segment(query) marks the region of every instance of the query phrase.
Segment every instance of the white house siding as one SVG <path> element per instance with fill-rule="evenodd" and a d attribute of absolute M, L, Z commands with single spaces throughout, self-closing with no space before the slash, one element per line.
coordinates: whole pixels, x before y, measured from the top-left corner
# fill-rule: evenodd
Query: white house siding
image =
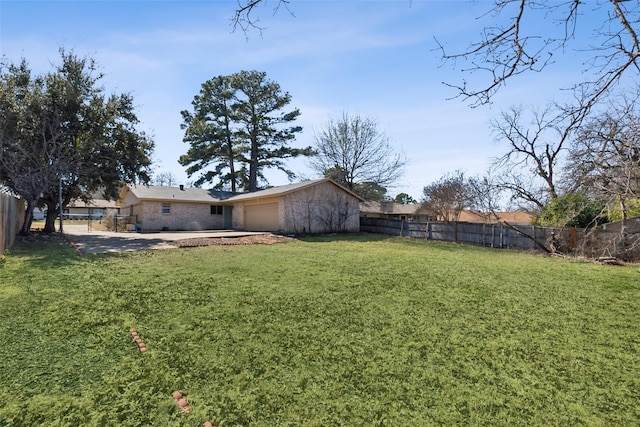
<path fill-rule="evenodd" d="M 285 195 L 286 222 L 284 226 L 287 232 L 300 233 L 354 232 L 359 231 L 359 200 L 355 197 L 329 182 L 325 182 Z"/>
<path fill-rule="evenodd" d="M 64 213 L 71 219 L 88 219 L 89 217 L 92 219 L 98 219 L 103 218 L 106 214 L 105 209 L 100 208 L 78 207 L 70 207 L 66 209 L 68 212 Z"/>

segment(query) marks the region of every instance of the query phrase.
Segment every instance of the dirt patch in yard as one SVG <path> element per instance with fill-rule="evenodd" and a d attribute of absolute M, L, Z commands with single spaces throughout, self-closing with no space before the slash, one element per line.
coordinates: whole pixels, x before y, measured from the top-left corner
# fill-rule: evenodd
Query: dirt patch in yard
<path fill-rule="evenodd" d="M 272 234 L 258 234 L 256 235 L 233 237 L 195 238 L 179 240 L 172 243 L 181 248 L 209 246 L 228 245 L 239 245 L 262 244 L 273 244 L 290 242 L 296 240 L 295 238 Z"/>

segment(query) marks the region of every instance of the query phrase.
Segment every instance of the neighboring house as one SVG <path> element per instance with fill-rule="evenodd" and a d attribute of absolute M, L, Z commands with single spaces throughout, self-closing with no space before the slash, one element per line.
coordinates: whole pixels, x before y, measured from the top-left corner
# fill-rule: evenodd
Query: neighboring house
<path fill-rule="evenodd" d="M 328 179 L 322 179 L 275 187 L 254 192 L 237 194 L 222 191 L 177 187 L 141 186 L 127 186 L 123 188 L 118 203 L 121 209 L 121 214 L 129 216 L 129 223 L 143 231 L 166 230 L 187 230 L 234 229 L 252 231 L 268 231 L 284 233 L 306 233 L 355 232 L 359 231 L 359 197 Z"/>
<path fill-rule="evenodd" d="M 63 218 L 68 219 L 102 219 L 110 214 L 119 215 L 120 209 L 117 205 L 117 201 L 111 201 L 100 198 L 100 194 L 95 194 L 93 199 L 88 202 L 85 202 L 81 200 L 75 200 L 69 203 L 63 213 Z"/>
<path fill-rule="evenodd" d="M 103 199 L 101 192 L 96 192 L 88 203 L 80 199 L 71 201 L 63 211 L 63 218 L 68 220 L 81 219 L 94 219 L 98 220 L 104 218 L 110 214 L 119 215 L 120 209 L 117 205 L 117 201 L 111 201 Z M 46 218 L 46 209 L 42 208 L 34 208 L 33 219 L 36 220 L 41 220 Z"/>
<path fill-rule="evenodd" d="M 420 222 L 443 221 L 436 214 L 426 211 L 420 203 L 408 204 L 400 204 L 386 201 L 378 202 L 365 201 L 360 204 L 360 215 L 364 217 L 392 219 L 414 222 Z M 507 222 L 511 224 L 527 225 L 532 223 L 532 215 L 522 212 L 504 212 L 488 213 L 472 210 L 463 210 L 458 217 L 458 222 L 483 223 L 492 223 Z"/>
<path fill-rule="evenodd" d="M 36 220 L 42 220 L 46 218 L 46 210 L 41 208 L 35 208 L 33 212 L 33 219 Z"/>
<path fill-rule="evenodd" d="M 488 213 L 475 210 L 463 210 L 460 214 L 458 220 L 460 222 L 483 223 L 488 223 L 486 224 L 505 222 L 516 225 L 530 225 L 533 219 L 532 215 L 524 212 L 502 212 Z"/>
<path fill-rule="evenodd" d="M 435 220 L 435 214 L 425 211 L 421 203 L 403 204 L 396 203 L 389 201 L 365 201 L 360 203 L 360 216 L 365 217 L 376 218 L 393 219 L 414 222 L 426 222 Z"/>

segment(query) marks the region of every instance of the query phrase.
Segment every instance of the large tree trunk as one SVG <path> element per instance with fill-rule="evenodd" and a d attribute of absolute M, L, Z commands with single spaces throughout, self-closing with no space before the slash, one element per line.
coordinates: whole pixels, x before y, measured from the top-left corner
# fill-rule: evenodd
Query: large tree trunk
<path fill-rule="evenodd" d="M 625 197 L 620 197 L 619 201 L 620 201 L 621 214 L 622 218 L 621 217 L 620 238 L 621 252 L 624 253 L 627 251 L 628 244 L 627 243 L 627 223 L 626 225 L 628 215 L 627 210 L 626 201 Z"/>
<path fill-rule="evenodd" d="M 29 234 L 33 220 L 33 214 L 36 206 L 37 200 L 33 200 L 29 199 L 31 200 L 27 200 L 27 206 L 25 212 L 25 218 L 22 227 L 19 232 L 20 235 L 25 236 Z"/>
<path fill-rule="evenodd" d="M 57 203 L 51 200 L 46 200 L 47 212 L 45 222 L 45 226 L 43 232 L 48 233 L 56 233 L 55 226 L 55 222 L 58 216 Z"/>
<path fill-rule="evenodd" d="M 258 164 L 259 166 L 258 157 L 258 151 L 257 142 L 252 141 L 252 145 L 249 164 L 249 174 L 248 191 L 251 192 L 256 191 L 258 187 L 257 185 L 258 175 Z"/>

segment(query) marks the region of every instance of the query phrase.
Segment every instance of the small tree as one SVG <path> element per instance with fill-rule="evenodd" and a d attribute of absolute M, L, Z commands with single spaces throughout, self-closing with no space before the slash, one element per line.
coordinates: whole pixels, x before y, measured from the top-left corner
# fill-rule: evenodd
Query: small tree
<path fill-rule="evenodd" d="M 311 159 L 310 166 L 323 176 L 332 179 L 362 197 L 377 200 L 383 199 L 386 192 L 386 188 L 395 184 L 402 175 L 405 162 L 404 156 L 396 152 L 387 136 L 378 130 L 378 125 L 374 119 L 357 115 L 353 116 L 344 113 L 339 119 L 330 119 L 315 137 L 314 151 L 318 154 Z"/>
<path fill-rule="evenodd" d="M 620 96 L 609 98 L 606 110 L 594 115 L 586 122 L 571 148 L 570 161 L 567 171 L 567 180 L 578 183 L 598 199 L 607 204 L 610 211 L 618 211 L 621 222 L 617 241 L 610 251 L 625 258 L 634 257 L 633 253 L 640 248 L 640 240 L 628 230 L 627 220 L 630 216 L 630 205 L 640 198 L 640 111 L 638 104 L 640 97 L 640 89 L 636 89 L 635 93 L 626 93 Z"/>
<path fill-rule="evenodd" d="M 537 218 L 537 224 L 544 226 L 563 227 L 578 227 L 583 228 L 592 227 L 601 223 L 606 222 L 606 217 L 603 217 L 604 203 L 591 199 L 583 192 L 571 193 L 556 198 L 548 205 L 543 210 Z"/>
<path fill-rule="evenodd" d="M 166 186 L 171 187 L 177 185 L 177 180 L 174 174 L 170 172 L 161 172 L 156 175 L 153 179 L 153 184 L 159 186 Z"/>
<path fill-rule="evenodd" d="M 628 199 L 625 205 L 625 210 L 624 214 L 629 218 L 637 217 L 640 216 L 640 198 Z M 623 213 L 619 205 L 615 205 L 611 206 L 607 206 L 607 218 L 611 221 L 619 221 L 623 219 Z"/>
<path fill-rule="evenodd" d="M 437 181 L 423 188 L 423 210 L 431 211 L 435 213 L 439 219 L 448 222 L 457 221 L 462 210 L 470 204 L 471 200 L 471 195 L 468 184 L 463 172 L 459 171 L 455 171 L 454 173 L 446 174 Z"/>

